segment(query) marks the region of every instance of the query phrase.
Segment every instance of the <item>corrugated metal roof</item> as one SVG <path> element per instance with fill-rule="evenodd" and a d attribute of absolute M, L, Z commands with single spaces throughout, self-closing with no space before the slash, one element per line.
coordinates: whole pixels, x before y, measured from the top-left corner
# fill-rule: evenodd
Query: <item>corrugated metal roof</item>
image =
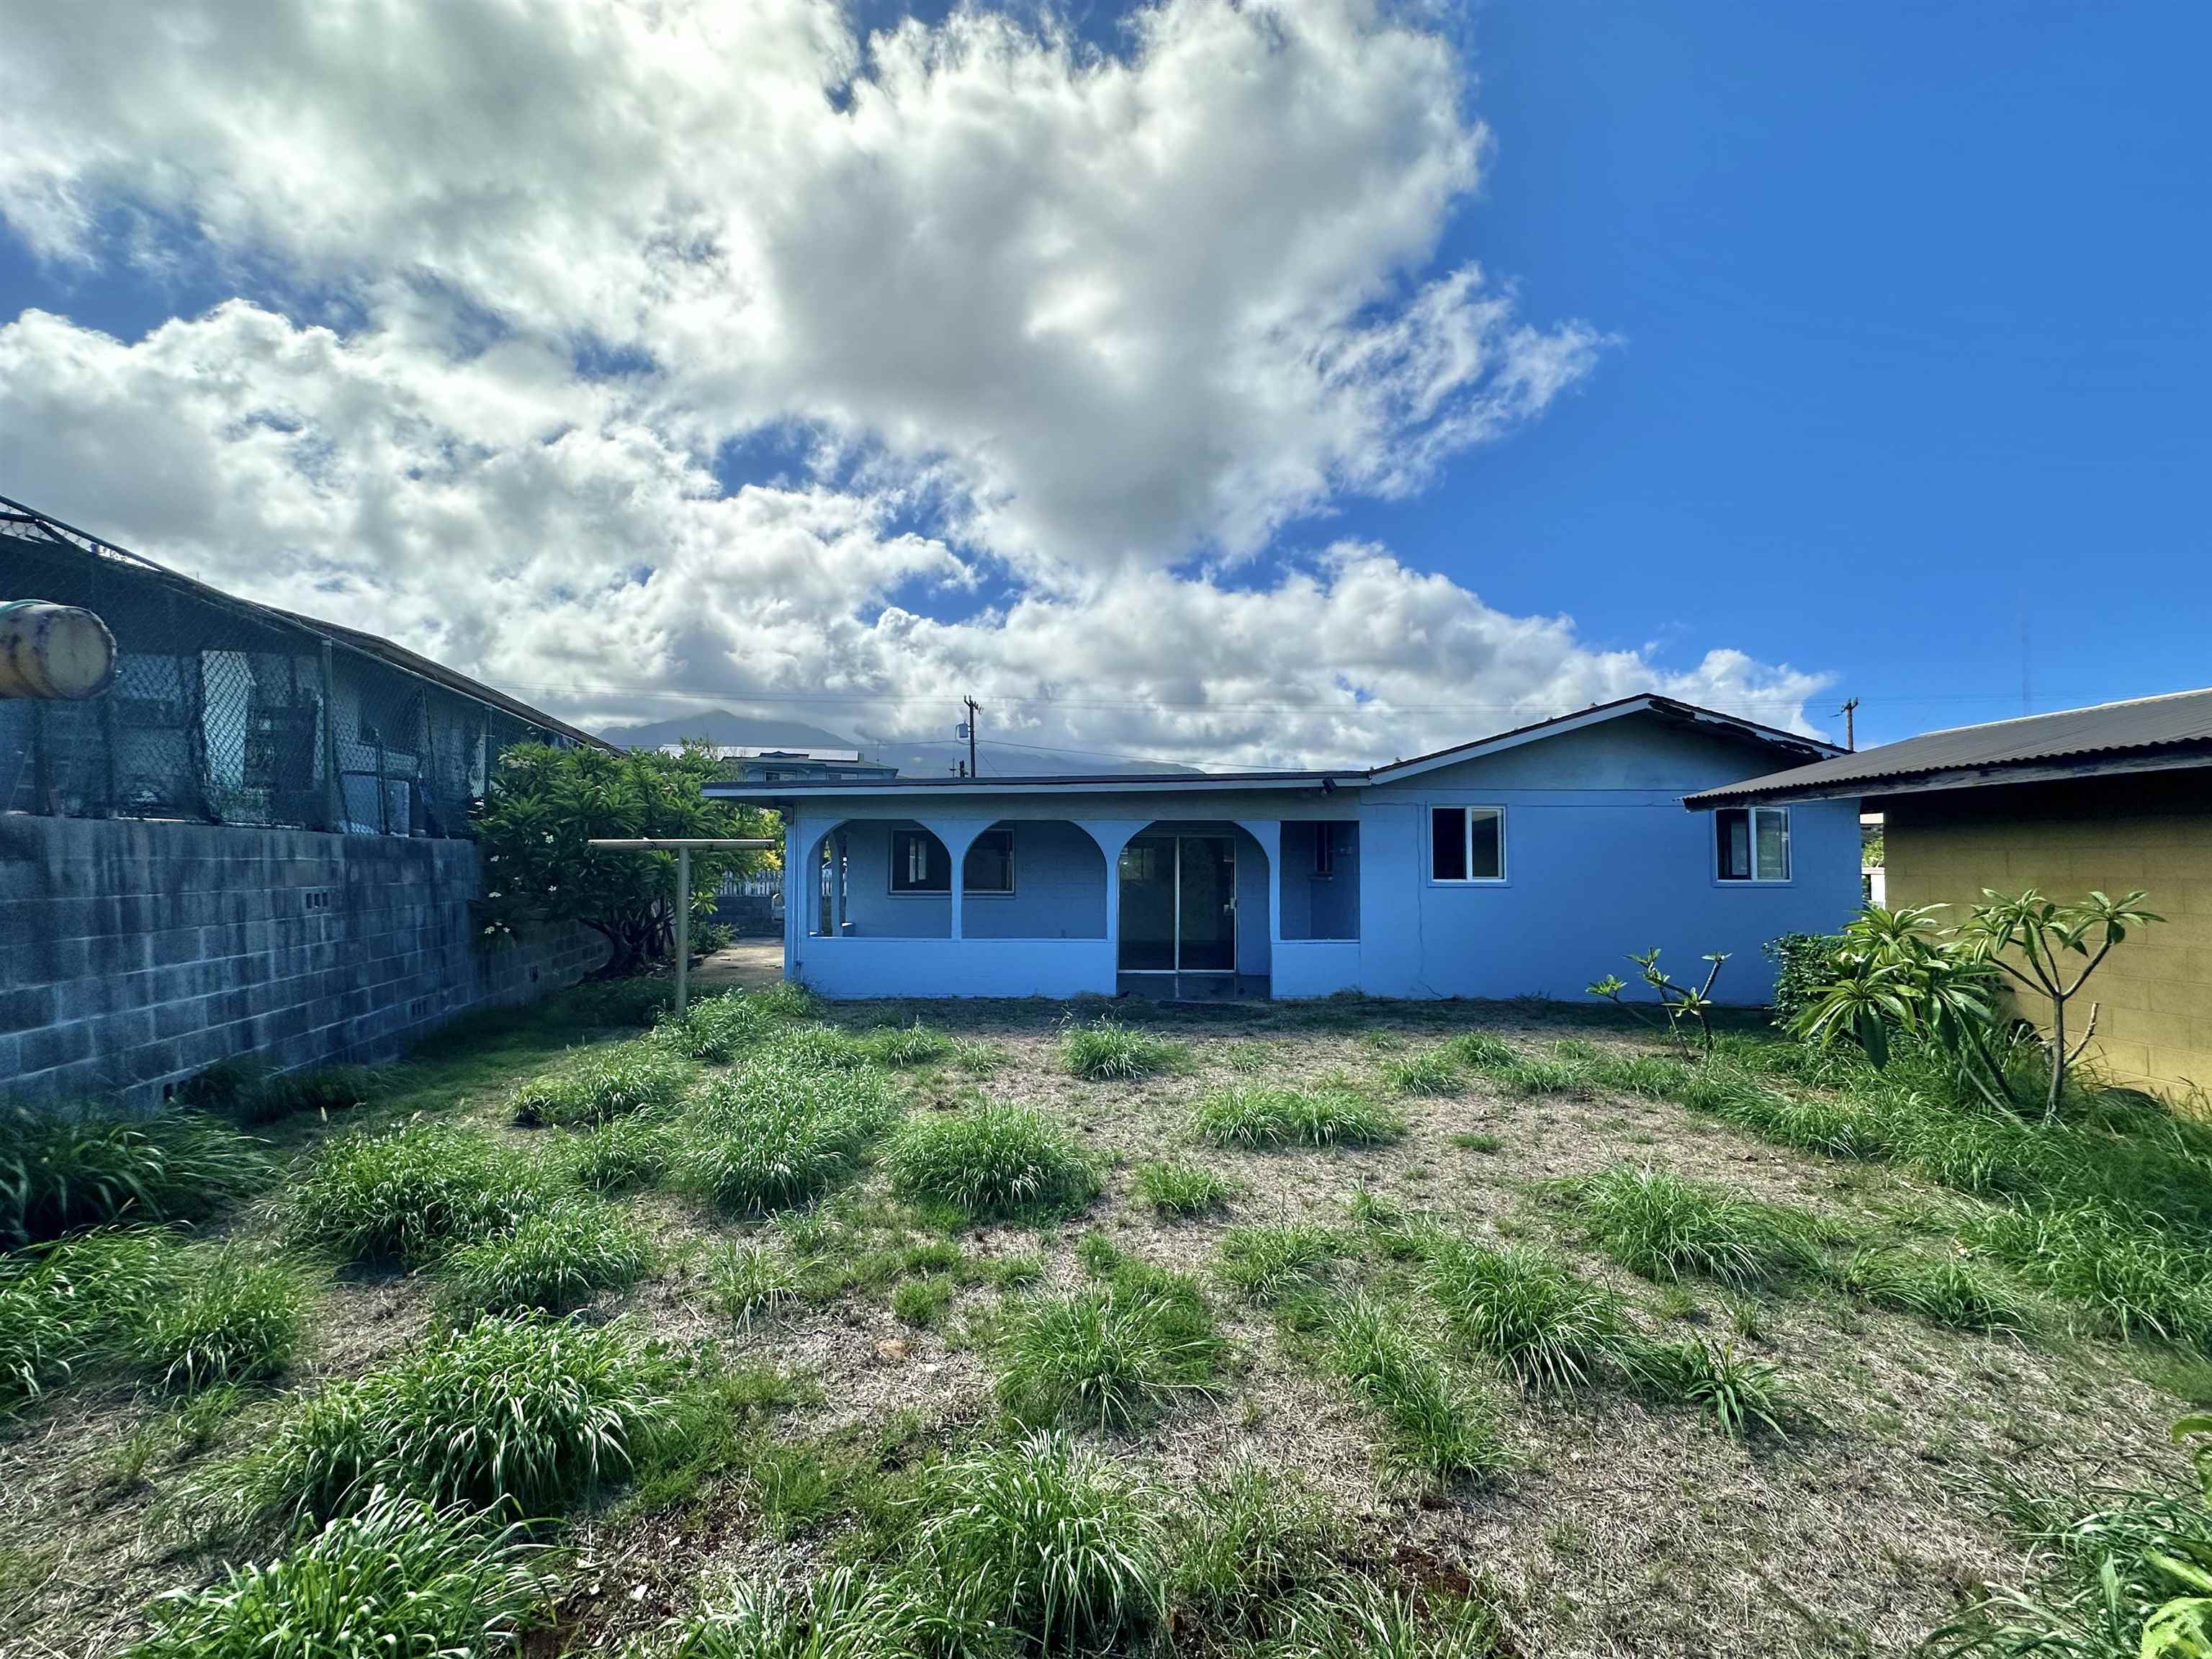
<path fill-rule="evenodd" d="M 2203 689 L 1939 731 L 1689 796 L 1684 804 L 1693 810 L 1766 799 L 1877 794 L 1942 786 L 1929 781 L 1936 775 L 2089 762 L 2101 757 L 2152 757 L 2156 750 L 2173 750 L 2177 757 L 2190 754 L 2190 745 L 2212 745 L 2212 689 Z M 2207 750 L 2203 763 L 2212 766 L 2212 750 Z"/>

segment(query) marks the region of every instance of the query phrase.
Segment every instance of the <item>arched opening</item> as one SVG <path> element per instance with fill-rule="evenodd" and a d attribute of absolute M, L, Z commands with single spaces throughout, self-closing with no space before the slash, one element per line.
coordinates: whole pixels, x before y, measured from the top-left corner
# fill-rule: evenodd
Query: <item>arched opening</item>
<path fill-rule="evenodd" d="M 1270 965 L 1270 886 L 1273 878 L 1267 852 L 1248 830 L 1232 823 L 1164 820 L 1152 823 L 1127 842 L 1119 857 L 1118 983 L 1127 993 L 1187 1000 L 1217 1000 L 1267 995 Z"/>
<path fill-rule="evenodd" d="M 1107 871 L 1105 859 L 1097 842 L 1080 825 L 1063 820 L 1000 820 L 976 836 L 963 857 L 963 934 L 969 939 L 1103 940 L 1107 936 Z"/>
<path fill-rule="evenodd" d="M 806 913 L 810 936 L 941 939 L 951 937 L 951 855 L 944 842 L 927 827 L 908 820 L 845 820 L 823 834 L 815 861 L 814 901 Z"/>

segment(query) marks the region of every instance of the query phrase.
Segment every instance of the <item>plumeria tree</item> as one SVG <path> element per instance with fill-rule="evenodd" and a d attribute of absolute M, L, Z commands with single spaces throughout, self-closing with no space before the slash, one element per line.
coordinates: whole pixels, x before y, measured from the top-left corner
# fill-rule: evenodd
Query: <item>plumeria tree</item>
<path fill-rule="evenodd" d="M 484 858 L 484 894 L 477 908 L 481 937 L 491 943 L 507 942 L 533 924 L 577 922 L 605 936 L 611 950 L 605 975 L 625 975 L 672 954 L 676 874 L 674 854 L 589 848 L 592 838 L 775 838 L 781 828 L 773 816 L 757 809 L 706 799 L 702 787 L 717 775 L 717 761 L 703 748 L 688 748 L 680 755 L 523 744 L 504 752 L 475 817 Z M 708 919 L 724 876 L 775 864 L 775 852 L 693 852 L 691 865 L 694 921 Z"/>

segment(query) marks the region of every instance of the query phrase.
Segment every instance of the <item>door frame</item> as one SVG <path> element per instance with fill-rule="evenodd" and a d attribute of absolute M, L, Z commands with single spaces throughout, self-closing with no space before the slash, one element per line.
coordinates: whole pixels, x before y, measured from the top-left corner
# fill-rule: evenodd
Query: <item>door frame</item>
<path fill-rule="evenodd" d="M 1124 845 L 1123 852 L 1140 840 L 1167 841 L 1174 844 L 1173 875 L 1170 883 L 1172 965 L 1167 968 L 1134 969 L 1121 966 L 1123 938 L 1119 919 L 1127 916 L 1126 903 L 1116 908 L 1115 972 L 1120 974 L 1174 977 L 1183 975 L 1235 978 L 1241 940 L 1241 906 L 1238 902 L 1237 878 L 1240 862 L 1233 825 L 1220 830 L 1142 830 Z M 1183 944 L 1182 896 L 1182 845 L 1187 839 L 1225 842 L 1228 850 L 1229 930 L 1230 966 L 1224 969 L 1186 968 L 1182 965 Z"/>

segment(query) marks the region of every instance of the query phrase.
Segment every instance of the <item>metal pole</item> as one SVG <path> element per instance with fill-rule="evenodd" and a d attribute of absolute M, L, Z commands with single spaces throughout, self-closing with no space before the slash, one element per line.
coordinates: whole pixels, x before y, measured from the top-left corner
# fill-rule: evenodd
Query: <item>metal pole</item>
<path fill-rule="evenodd" d="M 678 848 L 678 883 L 676 926 L 676 982 L 675 1011 L 678 1018 L 682 1018 L 687 1008 L 690 891 L 690 848 Z"/>

